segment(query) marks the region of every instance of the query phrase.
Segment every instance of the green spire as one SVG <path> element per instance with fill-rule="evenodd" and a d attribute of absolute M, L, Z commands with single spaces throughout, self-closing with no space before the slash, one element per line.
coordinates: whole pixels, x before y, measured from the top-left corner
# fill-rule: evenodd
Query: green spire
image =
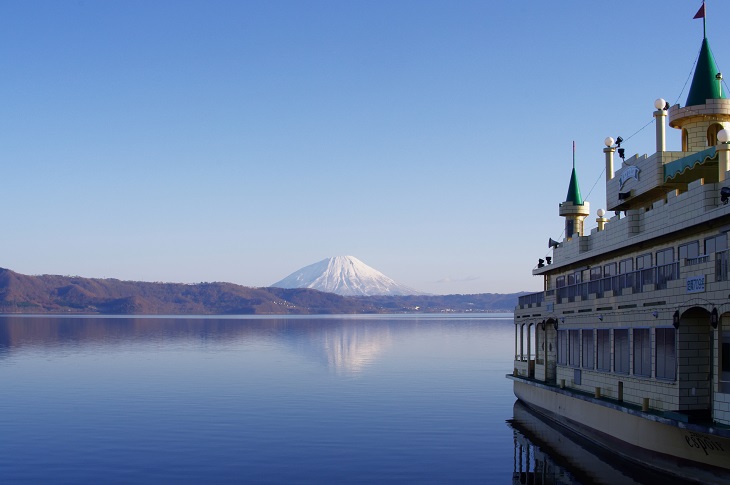
<path fill-rule="evenodd" d="M 583 200 L 581 194 L 577 176 L 575 168 L 575 150 L 576 152 L 575 141 L 573 143 L 573 167 L 566 200 L 566 202 L 570 202 L 574 205 L 583 205 Z"/>
<path fill-rule="evenodd" d="M 570 202 L 574 205 L 583 205 L 583 200 L 581 194 L 576 172 L 575 167 L 573 167 L 567 195 L 566 202 Z"/>
<path fill-rule="evenodd" d="M 726 95 L 722 92 L 721 81 L 716 78 L 719 71 L 709 46 L 708 40 L 704 38 L 702 44 L 695 71 L 685 106 L 701 105 L 706 103 L 706 99 L 726 99 Z"/>

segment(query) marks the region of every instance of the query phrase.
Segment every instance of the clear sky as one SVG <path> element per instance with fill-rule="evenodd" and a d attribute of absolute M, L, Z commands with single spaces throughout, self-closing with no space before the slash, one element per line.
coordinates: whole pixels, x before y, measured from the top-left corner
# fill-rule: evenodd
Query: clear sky
<path fill-rule="evenodd" d="M 301 1 L 7 0 L 0 2 L 0 150 L 3 185 L 0 266 L 25 274 L 56 274 L 166 282 L 228 281 L 249 286 L 268 286 L 300 268 L 331 256 L 352 255 L 403 284 L 436 294 L 532 291 L 541 289 L 541 279 L 530 274 L 538 259 L 548 254 L 547 238 L 561 239 L 563 222 L 557 204 L 565 199 L 571 170 L 573 139 L 577 145 L 576 165 L 583 195 L 592 205 L 587 227 L 595 227 L 595 210 L 605 206 L 603 138 L 622 135 L 627 155 L 654 151 L 654 127 L 651 123 L 656 97 L 684 105 L 691 71 L 702 40 L 702 20 L 692 20 L 700 0 L 590 1 Z M 730 70 L 729 3 L 708 1 L 708 36 L 720 70 Z M 668 149 L 679 149 L 679 132 L 669 130 Z"/>

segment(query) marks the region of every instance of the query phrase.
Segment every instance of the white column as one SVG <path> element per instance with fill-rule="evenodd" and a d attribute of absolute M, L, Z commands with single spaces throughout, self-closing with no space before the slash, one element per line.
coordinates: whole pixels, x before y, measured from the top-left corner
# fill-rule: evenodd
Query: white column
<path fill-rule="evenodd" d="M 730 171 L 730 145 L 725 143 L 719 143 L 717 150 L 719 158 L 718 163 L 718 173 L 719 181 L 721 182 L 725 181 L 728 169 Z"/>
<path fill-rule="evenodd" d="M 605 155 L 606 171 L 605 169 L 606 175 L 606 180 L 607 182 L 614 178 L 614 157 L 615 147 L 609 147 L 602 149 Z"/>

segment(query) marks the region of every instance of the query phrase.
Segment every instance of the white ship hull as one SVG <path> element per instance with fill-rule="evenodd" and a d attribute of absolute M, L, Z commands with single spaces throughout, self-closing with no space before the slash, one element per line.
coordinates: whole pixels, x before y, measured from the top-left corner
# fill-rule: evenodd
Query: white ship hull
<path fill-rule="evenodd" d="M 682 477 L 704 483 L 730 483 L 730 430 L 685 423 L 585 395 L 578 395 L 571 391 L 517 377 L 508 376 L 514 381 L 514 392 L 517 398 L 542 415 L 623 457 L 650 467 L 663 470 Z"/>

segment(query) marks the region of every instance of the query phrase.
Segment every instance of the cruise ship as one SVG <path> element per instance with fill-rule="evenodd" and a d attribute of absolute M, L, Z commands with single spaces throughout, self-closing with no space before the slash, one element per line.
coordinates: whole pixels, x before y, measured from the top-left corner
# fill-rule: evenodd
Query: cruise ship
<path fill-rule="evenodd" d="M 647 116 L 653 112 L 656 135 L 655 153 L 628 156 L 620 138 L 605 138 L 602 158 L 605 162 L 606 210 L 597 210 L 596 228 L 584 233 L 584 221 L 590 216 L 589 203 L 582 198 L 574 159 L 566 199 L 558 204 L 558 215 L 564 218 L 564 237 L 559 241 L 548 239 L 549 251 L 531 272 L 543 278 L 544 290 L 521 297 L 515 310 L 515 355 L 512 379 L 516 397 L 535 412 L 628 459 L 701 483 L 730 483 L 730 252 L 730 101 L 727 87 L 715 61 L 707 36 L 703 38 L 685 103 L 671 106 L 663 99 L 647 100 Z M 681 137 L 681 151 L 666 150 L 667 131 Z"/>

